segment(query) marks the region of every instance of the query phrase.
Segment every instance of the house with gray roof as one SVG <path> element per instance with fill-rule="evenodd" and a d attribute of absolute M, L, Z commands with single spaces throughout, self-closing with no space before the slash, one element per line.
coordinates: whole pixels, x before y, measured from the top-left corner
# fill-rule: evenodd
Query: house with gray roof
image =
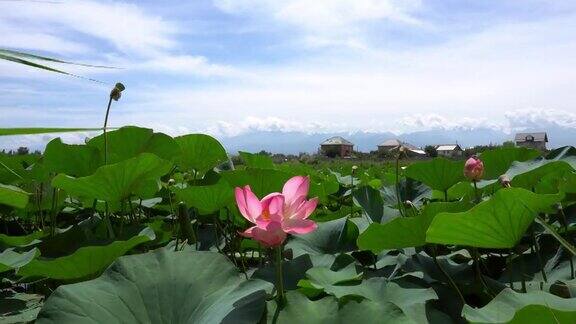
<path fill-rule="evenodd" d="M 400 150 L 404 151 L 408 154 L 417 156 L 421 155 L 425 155 L 425 152 L 419 148 L 409 143 L 401 141 L 398 139 L 389 139 L 378 145 L 378 150 L 381 152 L 387 151 L 388 152 L 396 152 Z"/>
<path fill-rule="evenodd" d="M 516 146 L 523 147 L 531 148 L 541 150 L 543 151 L 547 149 L 546 144 L 548 141 L 547 132 L 527 132 L 525 133 L 517 133 L 515 136 L 515 142 Z"/>
<path fill-rule="evenodd" d="M 442 145 L 438 145 L 435 147 L 437 152 L 438 156 L 449 157 L 450 157 L 454 158 L 463 156 L 463 151 L 461 147 L 457 144 L 444 144 Z"/>
<path fill-rule="evenodd" d="M 352 155 L 353 149 L 354 144 L 340 136 L 335 136 L 326 140 L 320 144 L 320 150 L 322 154 L 331 157 L 348 157 Z"/>

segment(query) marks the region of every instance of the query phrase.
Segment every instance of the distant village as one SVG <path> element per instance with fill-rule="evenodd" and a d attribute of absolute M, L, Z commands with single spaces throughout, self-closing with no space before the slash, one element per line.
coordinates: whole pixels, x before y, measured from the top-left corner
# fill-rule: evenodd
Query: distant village
<path fill-rule="evenodd" d="M 450 158 L 463 158 L 465 150 L 457 143 L 443 144 L 431 144 L 424 147 L 416 147 L 416 146 L 398 139 L 388 139 L 378 145 L 375 152 L 383 156 L 389 156 L 396 155 L 400 152 L 407 157 L 419 158 L 440 156 Z M 324 156 L 331 157 L 350 158 L 356 153 L 354 150 L 354 144 L 341 136 L 336 136 L 328 139 L 320 144 L 319 153 Z M 547 149 L 546 145 L 548 142 L 548 136 L 546 132 L 531 132 L 529 133 L 519 133 L 515 134 L 514 140 L 506 143 L 514 146 L 531 148 L 543 151 Z"/>

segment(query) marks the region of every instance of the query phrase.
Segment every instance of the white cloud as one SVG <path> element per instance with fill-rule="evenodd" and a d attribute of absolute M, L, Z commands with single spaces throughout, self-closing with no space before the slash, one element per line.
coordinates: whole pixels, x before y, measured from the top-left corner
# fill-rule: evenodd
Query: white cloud
<path fill-rule="evenodd" d="M 232 76 L 238 73 L 233 67 L 210 62 L 206 57 L 202 56 L 180 55 L 163 55 L 140 63 L 136 63 L 131 66 L 128 65 L 130 69 L 151 71 L 174 74 L 181 74 L 196 75 L 208 77 L 215 76 Z"/>
<path fill-rule="evenodd" d="M 177 24 L 151 12 L 145 11 L 139 5 L 110 1 L 100 2 L 83 0 L 51 3 L 25 2 L 0 2 L 0 34 L 4 35 L 0 40 L 0 47 L 53 52 L 59 57 L 72 54 L 86 56 L 97 64 L 122 67 L 122 70 L 94 69 L 75 66 L 60 66 L 66 71 L 81 75 L 90 75 L 106 73 L 138 71 L 149 71 L 170 74 L 209 76 L 222 76 L 231 74 L 233 68 L 211 62 L 205 56 L 195 55 L 172 55 L 180 46 L 177 40 L 179 32 Z M 13 71 L 34 70 L 18 65 L 9 71 L 4 69 L 0 74 L 24 78 L 37 77 L 39 73 L 13 73 Z M 59 68 L 58 64 L 47 64 Z M 95 45 L 96 40 L 104 43 Z M 87 61 L 84 59 L 76 59 L 74 61 Z"/>
<path fill-rule="evenodd" d="M 154 55 L 160 51 L 172 48 L 176 45 L 174 35 L 177 31 L 176 26 L 158 16 L 146 12 L 136 5 L 119 2 L 72 1 L 48 3 L 25 1 L 16 1 L 14 2 L 1 2 L 0 7 L 0 18 L 4 23 L 5 29 L 19 30 L 18 35 L 11 36 L 31 39 L 35 34 L 41 40 L 51 39 L 52 42 L 67 43 L 69 48 L 73 42 L 80 43 L 71 32 L 80 33 L 110 43 L 115 49 L 125 53 L 141 55 Z M 59 50 L 56 48 L 44 48 L 41 42 L 36 45 L 38 50 Z M 0 39 L 0 46 L 10 46 L 4 40 Z M 33 41 L 28 47 L 33 47 Z"/>
<path fill-rule="evenodd" d="M 544 109 L 529 108 L 525 109 L 518 109 L 505 112 L 504 115 L 511 129 L 520 129 L 545 130 L 549 128 L 556 127 L 576 128 L 576 114 L 571 112 L 554 109 Z"/>
<path fill-rule="evenodd" d="M 419 9 L 421 5 L 420 1 L 412 0 L 405 1 L 387 0 L 319 0 L 313 1 L 297 0 L 215 0 L 216 6 L 229 13 L 269 15 L 282 22 L 314 31 L 349 27 L 355 23 L 381 19 L 413 24 L 421 23 L 410 14 Z"/>
<path fill-rule="evenodd" d="M 417 18 L 413 14 L 421 8 L 421 1 L 417 0 L 316 0 L 312 1 L 306 0 L 213 0 L 216 6 L 227 13 L 254 17 L 267 23 L 273 23 L 290 26 L 304 33 L 304 43 L 313 46 L 321 46 L 342 45 L 354 48 L 364 48 L 362 33 L 366 28 L 367 24 L 377 21 L 389 21 L 405 25 L 420 26 L 424 23 Z"/>
<path fill-rule="evenodd" d="M 229 137 L 252 132 L 261 131 L 288 132 L 319 133 L 324 133 L 337 131 L 345 126 L 332 123 L 312 122 L 301 122 L 293 121 L 271 116 L 263 118 L 254 117 L 250 116 L 233 123 L 225 121 L 219 121 L 202 131 L 212 135 L 222 137 Z"/>

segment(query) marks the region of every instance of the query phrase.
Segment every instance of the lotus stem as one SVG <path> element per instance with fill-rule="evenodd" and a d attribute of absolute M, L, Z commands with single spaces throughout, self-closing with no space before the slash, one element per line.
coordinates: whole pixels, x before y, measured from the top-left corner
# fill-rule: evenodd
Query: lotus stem
<path fill-rule="evenodd" d="M 561 204 L 559 204 L 559 213 L 561 217 L 563 227 L 567 237 L 570 241 L 572 241 L 570 233 L 568 233 L 568 224 L 567 219 Z M 571 280 L 575 278 L 574 273 L 574 265 L 572 257 L 569 257 L 570 271 Z"/>
<path fill-rule="evenodd" d="M 510 248 L 508 256 L 508 266 L 507 264 L 509 275 L 509 285 L 510 289 L 514 290 L 513 279 L 512 277 L 513 273 L 513 267 L 512 260 L 513 252 Z"/>
<path fill-rule="evenodd" d="M 107 129 L 108 119 L 112 101 L 113 100 L 112 96 L 110 96 L 109 101 L 107 107 L 104 123 L 103 127 L 104 143 L 104 163 L 106 166 L 107 162 L 108 148 L 107 133 Z"/>
<path fill-rule="evenodd" d="M 544 269 L 544 264 L 541 256 L 539 244 L 537 240 L 535 232 L 533 228 L 532 229 L 531 234 L 535 251 L 540 268 L 540 271 L 543 279 L 547 284 L 547 277 L 546 273 Z"/>
<path fill-rule="evenodd" d="M 103 129 L 104 141 L 104 163 L 106 166 L 107 162 L 108 154 L 107 131 L 108 120 L 111 107 L 112 101 L 117 101 L 120 99 L 122 91 L 126 89 L 122 83 L 116 83 L 115 87 L 111 90 L 109 97 L 109 101 L 108 103 L 106 112 L 105 117 Z"/>
<path fill-rule="evenodd" d="M 52 195 L 51 224 L 51 236 L 54 236 L 56 231 L 57 212 L 59 189 L 55 188 L 53 188 Z"/>
<path fill-rule="evenodd" d="M 277 298 L 277 302 L 279 307 L 283 306 L 285 302 L 285 296 L 283 278 L 282 262 L 283 260 L 283 246 L 281 245 L 275 249 L 276 255 L 276 282 Z"/>
<path fill-rule="evenodd" d="M 475 191 L 475 196 L 476 202 L 477 204 L 481 202 L 481 197 L 479 193 L 479 190 L 477 186 L 477 181 L 475 180 L 474 179 L 473 183 Z"/>
<path fill-rule="evenodd" d="M 536 221 L 544 227 L 560 244 L 574 256 L 576 255 L 576 247 L 575 247 L 567 241 L 550 225 L 539 215 L 537 216 L 536 217 Z"/>
<path fill-rule="evenodd" d="M 478 277 L 478 279 L 487 293 L 493 297 L 495 297 L 492 293 L 491 291 L 484 280 L 480 266 L 480 255 L 477 248 L 475 246 L 472 250 L 473 262 L 475 269 L 476 274 Z"/>
<path fill-rule="evenodd" d="M 526 285 L 526 281 L 524 275 L 524 267 L 525 269 L 524 262 L 523 253 L 521 253 L 520 255 L 519 253 L 520 268 L 521 272 L 520 270 L 521 282 L 522 292 L 525 293 L 527 292 Z"/>
<path fill-rule="evenodd" d="M 351 184 L 350 193 L 351 197 L 350 210 L 350 217 L 353 217 L 354 201 L 353 193 L 354 187 L 354 177 L 355 171 L 354 167 L 352 168 L 351 177 L 350 181 L 351 179 L 350 186 Z"/>
<path fill-rule="evenodd" d="M 115 239 L 115 235 L 110 219 L 109 207 L 107 202 L 105 202 L 105 220 L 104 220 L 108 231 L 108 235 L 110 239 L 114 240 Z"/>
<path fill-rule="evenodd" d="M 178 207 L 178 220 L 180 224 L 180 231 L 184 239 L 188 240 L 189 243 L 197 241 L 195 234 L 191 226 L 187 208 L 185 203 L 181 202 Z"/>
<path fill-rule="evenodd" d="M 396 158 L 395 170 L 396 174 L 395 185 L 397 201 L 399 211 L 401 216 L 403 217 L 404 215 L 403 210 L 403 206 L 401 200 L 400 194 L 399 169 L 400 171 L 399 165 L 400 155 L 400 151 L 399 151 Z"/>
<path fill-rule="evenodd" d="M 436 244 L 435 246 L 433 243 L 432 248 L 433 260 L 438 269 L 439 269 L 446 278 L 451 286 L 458 296 L 463 305 L 467 304 L 466 303 L 464 298 L 461 292 L 456 284 L 451 277 L 443 268 L 440 264 L 437 258 Z"/>

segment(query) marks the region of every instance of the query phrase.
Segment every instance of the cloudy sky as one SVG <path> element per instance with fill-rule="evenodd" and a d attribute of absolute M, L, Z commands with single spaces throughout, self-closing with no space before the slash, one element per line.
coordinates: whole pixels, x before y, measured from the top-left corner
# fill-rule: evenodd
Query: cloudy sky
<path fill-rule="evenodd" d="M 111 126 L 136 124 L 175 134 L 198 131 L 227 136 L 255 130 L 297 130 L 309 132 L 349 131 L 391 131 L 399 133 L 433 128 L 470 127 L 490 127 L 509 130 L 537 125 L 558 125 L 576 128 L 576 1 L 557 0 L 231 0 L 157 1 L 20 1 L 0 0 L 0 47 L 26 51 L 78 62 L 111 66 L 119 69 L 95 69 L 63 66 L 59 68 L 101 81 L 105 84 L 44 72 L 8 62 L 0 62 L 0 127 L 45 126 L 74 127 L 97 127 L 101 125 L 109 91 L 115 82 L 122 81 L 128 88 L 111 113 Z"/>

